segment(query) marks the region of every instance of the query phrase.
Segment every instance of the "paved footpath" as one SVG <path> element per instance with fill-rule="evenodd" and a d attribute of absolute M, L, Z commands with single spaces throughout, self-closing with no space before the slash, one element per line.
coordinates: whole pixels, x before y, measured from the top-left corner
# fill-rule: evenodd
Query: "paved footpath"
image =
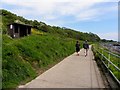
<path fill-rule="evenodd" d="M 86 57 L 85 58 L 84 51 L 85 50 L 81 49 L 80 54 L 79 56 L 76 56 L 76 53 L 73 54 L 69 56 L 62 61 L 56 65 L 39 76 L 35 79 L 25 85 L 21 86 L 18 87 L 21 88 L 105 88 L 104 83 L 103 85 L 103 81 L 100 74 L 100 71 L 99 71 L 95 61 L 92 59 L 94 58 L 93 54 L 91 50 L 91 47 L 88 52 L 88 56 Z"/>

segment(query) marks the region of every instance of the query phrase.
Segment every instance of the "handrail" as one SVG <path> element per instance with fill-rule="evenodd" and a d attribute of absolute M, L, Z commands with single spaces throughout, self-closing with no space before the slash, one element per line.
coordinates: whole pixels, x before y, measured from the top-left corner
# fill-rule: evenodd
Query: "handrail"
<path fill-rule="evenodd" d="M 110 54 L 115 56 L 119 58 L 120 58 L 120 56 L 113 53 L 109 51 L 103 49 L 103 48 L 99 48 L 102 49 L 106 52 L 110 53 Z"/>
<path fill-rule="evenodd" d="M 103 60 L 102 61 L 105 66 L 114 78 L 118 83 L 120 85 L 120 80 L 115 75 L 115 74 L 113 74 L 113 72 L 109 69 L 109 64 L 111 64 L 112 66 L 114 66 L 115 69 L 117 70 L 118 72 L 120 72 L 120 68 L 116 66 L 115 64 L 112 63 L 107 57 L 103 55 L 103 50 L 108 53 L 113 55 L 116 56 L 117 58 L 120 58 L 120 56 L 116 55 L 110 52 L 105 50 L 103 48 L 99 48 L 102 49 L 102 53 L 95 49 L 105 59 L 107 60 L 108 63 L 106 64 Z M 107 65 L 108 64 L 108 65 Z"/>
<path fill-rule="evenodd" d="M 120 71 L 120 68 L 118 67 L 114 64 L 107 58 L 102 54 L 98 51 L 107 61 L 111 64 L 119 71 Z"/>

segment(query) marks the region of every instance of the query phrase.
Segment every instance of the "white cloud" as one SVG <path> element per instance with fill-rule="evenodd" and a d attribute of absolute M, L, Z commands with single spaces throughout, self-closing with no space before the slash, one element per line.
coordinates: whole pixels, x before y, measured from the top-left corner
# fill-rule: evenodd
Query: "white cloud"
<path fill-rule="evenodd" d="M 31 15 L 34 17 L 38 16 L 42 18 L 42 20 L 54 20 L 58 19 L 63 16 L 73 16 L 77 21 L 81 20 L 79 21 L 95 19 L 97 15 L 98 17 L 100 14 L 101 13 L 107 12 L 109 9 L 110 11 L 109 7 L 105 9 L 104 7 L 103 7 L 96 9 L 92 7 L 97 3 L 99 2 L 116 1 L 114 0 L 91 0 L 93 1 L 87 0 L 78 0 L 80 1 L 76 0 L 62 0 L 58 1 L 54 0 L 36 0 L 38 1 L 30 0 L 23 0 L 25 1 L 18 0 L 20 1 L 16 0 L 1 0 L 1 1 L 3 4 L 14 5 L 17 7 L 17 6 L 22 8 L 13 8 L 12 11 L 17 14 L 20 15 L 24 16 Z M 103 12 L 99 12 L 101 8 L 102 11 L 103 9 Z"/>
<path fill-rule="evenodd" d="M 84 11 L 81 13 L 80 13 L 76 16 L 77 20 L 83 21 L 86 20 L 90 20 L 96 18 L 97 15 L 99 15 L 99 11 L 96 9 L 89 9 L 85 11 Z"/>
<path fill-rule="evenodd" d="M 14 3 L 23 2 L 23 3 L 26 2 L 44 2 L 42 1 L 47 2 L 118 2 L 120 0 L 35 0 L 37 1 L 33 0 L 23 0 L 25 1 L 17 0 L 1 0 L 1 2 L 9 3 L 14 4 Z"/>
<path fill-rule="evenodd" d="M 84 21 L 93 20 L 95 21 L 100 20 L 101 16 L 105 14 L 107 14 L 112 11 L 114 11 L 118 9 L 117 4 L 115 7 L 114 5 L 112 6 L 104 7 L 100 6 L 96 8 L 95 5 L 101 2 L 117 2 L 120 0 L 35 0 L 37 1 L 33 0 L 2 0 L 0 1 L 3 5 L 5 4 L 9 6 L 10 5 L 17 7 L 10 10 L 18 15 L 26 17 L 29 19 L 36 19 L 42 21 L 47 22 L 47 24 L 53 25 L 57 25 L 61 26 L 67 23 L 74 23 L 80 21 Z M 118 34 L 113 32 L 114 33 L 103 33 L 97 34 L 102 38 L 108 39 L 112 39 L 117 40 L 118 36 Z M 71 16 L 74 18 L 69 18 L 69 20 L 67 20 L 61 17 L 68 17 Z"/>
<path fill-rule="evenodd" d="M 118 32 L 109 32 L 107 33 L 99 33 L 98 35 L 103 39 L 113 40 L 118 41 Z"/>

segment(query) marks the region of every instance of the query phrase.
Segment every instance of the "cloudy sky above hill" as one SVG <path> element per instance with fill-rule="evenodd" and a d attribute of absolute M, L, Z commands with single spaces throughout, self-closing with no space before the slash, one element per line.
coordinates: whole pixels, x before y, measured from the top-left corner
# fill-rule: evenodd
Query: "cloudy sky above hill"
<path fill-rule="evenodd" d="M 118 1 L 120 0 L 35 0 L 37 1 L 33 0 L 1 0 L 2 6 L 1 4 L 0 8 L 8 10 L 20 16 L 22 16 L 27 19 L 34 20 L 36 20 L 44 22 L 47 24 L 57 26 L 70 28 L 79 31 L 86 32 L 90 32 L 98 34 L 101 38 L 116 40 L 118 40 Z"/>

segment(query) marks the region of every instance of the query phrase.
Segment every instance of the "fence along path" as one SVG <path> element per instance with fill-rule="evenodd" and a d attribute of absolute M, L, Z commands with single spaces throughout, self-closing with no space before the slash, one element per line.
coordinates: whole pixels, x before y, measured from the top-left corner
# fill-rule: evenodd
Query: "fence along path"
<path fill-rule="evenodd" d="M 104 65 L 111 74 L 118 84 L 120 85 L 120 79 L 117 78 L 120 76 L 120 65 L 119 67 L 120 60 L 120 56 L 113 53 L 109 51 L 105 50 L 104 49 L 99 47 L 100 48 L 95 49 L 94 47 L 94 49 L 99 55 L 100 59 Z M 105 54 L 106 54 L 106 55 L 105 56 Z M 115 75 L 115 73 L 116 73 L 116 74 Z"/>
<path fill-rule="evenodd" d="M 18 87 L 21 88 L 103 88 L 105 87 L 99 70 L 97 66 L 95 61 L 92 59 L 94 58 L 93 53 L 91 50 L 91 46 L 88 52 L 88 56 L 86 58 L 84 54 L 84 50 L 82 49 L 81 48 L 80 55 L 78 56 L 76 56 L 76 53 L 73 54 L 69 56 L 62 61 L 56 65 L 39 76 L 35 79 L 25 85 L 21 86 Z"/>

